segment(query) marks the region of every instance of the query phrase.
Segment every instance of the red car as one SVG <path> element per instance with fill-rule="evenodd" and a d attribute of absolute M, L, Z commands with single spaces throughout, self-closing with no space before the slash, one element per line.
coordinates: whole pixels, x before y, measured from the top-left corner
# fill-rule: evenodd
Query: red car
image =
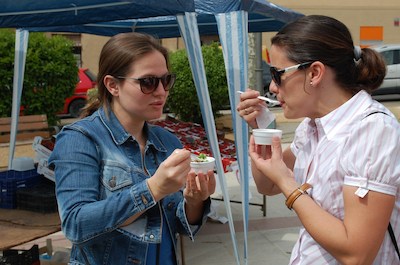
<path fill-rule="evenodd" d="M 96 85 L 96 79 L 97 79 L 96 75 L 86 68 L 80 68 L 78 78 L 79 79 L 73 95 L 65 99 L 63 111 L 59 114 L 67 114 L 73 117 L 79 117 L 81 108 L 85 106 L 87 98 L 87 91 L 95 87 Z"/>

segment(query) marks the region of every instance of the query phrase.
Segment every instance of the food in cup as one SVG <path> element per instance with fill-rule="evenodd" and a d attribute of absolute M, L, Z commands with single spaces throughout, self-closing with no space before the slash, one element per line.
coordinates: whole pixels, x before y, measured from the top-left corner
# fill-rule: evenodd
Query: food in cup
<path fill-rule="evenodd" d="M 215 162 L 215 158 L 205 155 L 207 154 L 201 153 L 198 155 L 193 157 L 191 162 L 190 164 L 192 169 L 197 173 L 200 171 L 207 174 L 208 170 L 214 170 Z"/>

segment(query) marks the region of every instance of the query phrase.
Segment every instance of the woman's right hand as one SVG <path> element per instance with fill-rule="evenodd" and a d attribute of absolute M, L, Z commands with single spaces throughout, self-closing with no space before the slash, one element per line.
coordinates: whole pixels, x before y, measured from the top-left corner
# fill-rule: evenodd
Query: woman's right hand
<path fill-rule="evenodd" d="M 254 138 L 252 135 L 250 138 L 249 153 L 252 163 L 255 167 L 258 170 L 256 171 L 261 173 L 277 186 L 280 188 L 280 184 L 285 183 L 285 179 L 295 180 L 294 179 L 293 171 L 289 169 L 283 159 L 283 153 L 281 143 L 281 138 L 274 136 L 272 140 L 272 144 L 268 148 L 262 149 L 260 145 L 255 144 Z"/>
<path fill-rule="evenodd" d="M 156 201 L 160 200 L 169 194 L 176 192 L 185 186 L 186 178 L 190 170 L 191 152 L 185 149 L 176 149 L 167 159 L 162 162 L 157 170 L 153 176 L 146 181 Z"/>
<path fill-rule="evenodd" d="M 242 118 L 248 123 L 250 127 L 254 128 L 258 128 L 257 121 L 256 123 L 256 118 L 260 113 L 263 107 L 263 106 L 259 104 L 265 104 L 266 106 L 266 103 L 261 100 L 257 98 L 260 94 L 257 90 L 247 89 L 245 92 L 240 95 L 240 102 L 237 107 L 237 111 Z"/>

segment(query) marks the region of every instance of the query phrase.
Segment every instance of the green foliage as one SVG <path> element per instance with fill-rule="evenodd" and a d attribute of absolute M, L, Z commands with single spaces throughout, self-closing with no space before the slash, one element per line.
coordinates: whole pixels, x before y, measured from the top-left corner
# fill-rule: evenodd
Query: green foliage
<path fill-rule="evenodd" d="M 183 121 L 188 121 L 203 124 L 198 98 L 193 79 L 192 74 L 187 56 L 186 50 L 179 50 L 170 54 L 171 71 L 177 74 L 177 79 L 174 87 L 171 91 L 167 103 L 167 107 Z M 210 96 L 212 105 L 212 110 L 215 117 L 218 111 L 229 105 L 229 99 L 225 68 L 222 51 L 219 47 L 218 43 L 211 43 L 213 44 L 203 46 L 202 50 L 208 86 Z"/>
<path fill-rule="evenodd" d="M 23 113 L 27 115 L 34 114 L 47 114 L 49 124 L 54 125 L 58 122 L 57 114 L 62 110 L 65 99 L 73 94 L 77 82 L 78 68 L 72 51 L 73 43 L 69 40 L 61 36 L 55 36 L 51 38 L 46 37 L 43 33 L 30 33 L 27 53 L 21 104 L 23 107 Z M 13 30 L 0 30 L 0 77 L 0 92 L 3 96 L 0 102 L 0 116 L 3 117 L 11 116 L 13 78 L 14 64 L 15 34 Z"/>
<path fill-rule="evenodd" d="M 11 116 L 12 100 L 13 78 L 14 61 L 15 39 L 15 35 L 12 30 L 7 29 L 3 30 L 0 30 L 0 85 L 0 92 L 1 96 L 0 105 L 0 117 Z"/>

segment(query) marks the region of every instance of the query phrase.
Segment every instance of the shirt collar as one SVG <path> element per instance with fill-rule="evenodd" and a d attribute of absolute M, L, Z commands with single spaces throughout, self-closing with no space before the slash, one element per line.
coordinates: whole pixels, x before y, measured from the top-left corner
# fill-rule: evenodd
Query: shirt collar
<path fill-rule="evenodd" d="M 360 120 L 359 118 L 372 103 L 372 98 L 368 93 L 363 90 L 359 92 L 339 107 L 326 115 L 320 118 L 315 119 L 315 126 L 312 120 L 309 121 L 309 127 L 316 127 L 318 134 L 319 140 L 325 134 L 329 140 L 333 139 L 338 133 L 344 133 L 351 129 L 349 125 L 356 121 Z"/>

